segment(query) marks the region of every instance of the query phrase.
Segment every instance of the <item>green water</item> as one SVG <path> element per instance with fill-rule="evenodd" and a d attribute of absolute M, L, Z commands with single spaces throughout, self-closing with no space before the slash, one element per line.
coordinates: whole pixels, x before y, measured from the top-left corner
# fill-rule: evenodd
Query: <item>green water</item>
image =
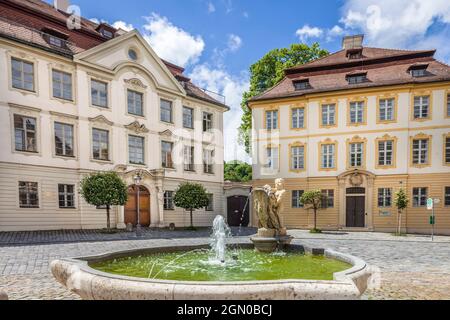
<path fill-rule="evenodd" d="M 124 258 L 89 264 L 93 268 L 108 273 L 141 278 L 167 280 L 188 281 L 219 281 L 223 282 L 238 281 L 298 279 L 319 280 L 333 280 L 333 273 L 349 269 L 350 265 L 340 261 L 319 256 L 306 255 L 298 253 L 283 253 L 265 254 L 256 252 L 252 250 L 233 250 L 227 253 L 227 258 L 224 264 L 214 260 L 214 255 L 208 250 L 197 250 L 189 252 L 152 254 L 144 256 Z"/>

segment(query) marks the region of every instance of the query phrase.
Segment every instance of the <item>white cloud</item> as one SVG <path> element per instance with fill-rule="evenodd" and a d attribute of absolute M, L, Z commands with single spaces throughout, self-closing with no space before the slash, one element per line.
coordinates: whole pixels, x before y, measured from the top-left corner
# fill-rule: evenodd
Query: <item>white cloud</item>
<path fill-rule="evenodd" d="M 228 49 L 233 52 L 239 50 L 242 45 L 242 39 L 238 36 L 234 34 L 229 34 L 228 37 L 228 41 L 227 46 L 228 44 Z"/>
<path fill-rule="evenodd" d="M 325 32 L 321 29 L 317 27 L 310 27 L 310 26 L 306 24 L 301 28 L 296 31 L 296 35 L 299 37 L 302 42 L 306 42 L 308 39 L 313 38 L 321 38 L 324 33 Z"/>
<path fill-rule="evenodd" d="M 208 2 L 208 13 L 212 13 L 216 11 L 216 9 L 213 3 L 212 2 Z"/>
<path fill-rule="evenodd" d="M 94 23 L 99 24 L 100 22 L 100 20 L 96 18 L 90 18 L 89 20 Z"/>
<path fill-rule="evenodd" d="M 248 73 L 243 73 L 238 76 L 232 76 L 224 68 L 214 68 L 207 64 L 202 64 L 195 67 L 189 76 L 195 84 L 201 87 L 211 91 L 220 93 L 226 97 L 226 103 L 231 109 L 229 112 L 225 113 L 224 118 L 225 160 L 230 161 L 236 159 L 249 162 L 249 159 L 242 147 L 238 142 L 238 128 L 241 123 L 242 111 L 240 105 L 243 93 L 249 88 Z"/>
<path fill-rule="evenodd" d="M 386 0 L 347 0 L 343 8 L 344 15 L 341 21 L 347 29 L 354 29 L 364 32 L 368 43 L 372 45 L 387 47 L 408 47 L 417 46 L 419 41 L 427 37 L 430 28 L 435 22 L 450 23 L 450 2 L 447 0 L 435 0 L 431 1 L 415 0 L 400 0 L 396 1 Z"/>
<path fill-rule="evenodd" d="M 176 64 L 184 67 L 190 64 L 196 63 L 201 55 L 205 47 L 205 43 L 200 35 L 194 36 L 180 28 L 172 24 L 166 17 L 162 17 L 156 13 L 152 13 L 149 17 L 145 17 L 148 23 L 143 26 L 144 31 L 143 35 L 144 37 L 160 57 Z"/>
<path fill-rule="evenodd" d="M 132 31 L 134 28 L 132 24 L 127 24 L 126 22 L 122 21 L 117 21 L 113 23 L 112 26 L 117 29 L 121 29 L 127 31 Z"/>

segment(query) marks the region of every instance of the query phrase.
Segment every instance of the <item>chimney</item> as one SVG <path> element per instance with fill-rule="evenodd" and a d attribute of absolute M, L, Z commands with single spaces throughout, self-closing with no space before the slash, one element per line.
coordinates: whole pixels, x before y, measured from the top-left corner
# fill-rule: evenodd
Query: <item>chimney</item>
<path fill-rule="evenodd" d="M 60 11 L 68 13 L 68 9 L 70 5 L 70 0 L 54 0 L 54 8 Z"/>
<path fill-rule="evenodd" d="M 344 50 L 361 49 L 363 48 L 363 44 L 364 36 L 362 33 L 361 35 L 357 35 L 349 36 L 344 37 L 342 42 L 342 46 Z"/>

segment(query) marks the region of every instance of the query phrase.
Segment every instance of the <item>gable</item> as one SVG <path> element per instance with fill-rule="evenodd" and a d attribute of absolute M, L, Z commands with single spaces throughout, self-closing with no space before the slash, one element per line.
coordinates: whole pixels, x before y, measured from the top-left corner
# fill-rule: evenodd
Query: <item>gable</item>
<path fill-rule="evenodd" d="M 186 92 L 167 67 L 148 44 L 142 37 L 139 32 L 135 30 L 76 55 L 73 60 L 78 63 L 103 69 L 115 74 L 125 68 L 137 68 L 146 73 L 153 81 L 156 88 L 168 91 L 185 96 Z M 137 54 L 137 61 L 129 59 L 128 52 L 132 48 Z"/>

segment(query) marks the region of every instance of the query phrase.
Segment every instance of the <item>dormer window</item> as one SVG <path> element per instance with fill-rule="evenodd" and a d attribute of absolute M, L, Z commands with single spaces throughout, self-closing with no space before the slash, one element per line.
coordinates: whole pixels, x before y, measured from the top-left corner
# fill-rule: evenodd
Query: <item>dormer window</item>
<path fill-rule="evenodd" d="M 113 33 L 110 31 L 105 29 L 101 29 L 101 31 L 100 31 L 102 35 L 106 38 L 110 39 L 113 38 Z"/>
<path fill-rule="evenodd" d="M 414 64 L 416 65 L 412 65 L 409 69 L 409 71 L 412 77 L 423 77 L 427 75 L 427 72 L 428 64 Z"/>
<path fill-rule="evenodd" d="M 42 29 L 42 35 L 45 41 L 52 46 L 56 47 L 63 48 L 66 46 L 66 41 L 69 37 L 69 35 L 53 28 L 46 27 Z"/>
<path fill-rule="evenodd" d="M 296 91 L 304 90 L 312 88 L 311 87 L 309 80 L 310 79 L 306 79 L 302 80 L 298 80 L 293 82 Z"/>
<path fill-rule="evenodd" d="M 116 30 L 111 26 L 106 23 L 101 23 L 97 26 L 96 30 L 105 38 L 110 39 L 114 38 L 114 37 Z"/>
<path fill-rule="evenodd" d="M 63 42 L 62 39 L 52 36 L 49 36 L 48 41 L 49 44 L 54 46 L 61 47 L 63 46 Z"/>
<path fill-rule="evenodd" d="M 362 54 L 363 49 L 361 48 L 351 48 L 353 49 L 348 49 L 346 53 L 347 58 L 351 60 L 360 59 L 363 57 Z"/>
<path fill-rule="evenodd" d="M 353 74 L 347 75 L 347 80 L 349 84 L 358 84 L 366 82 L 368 82 L 367 73 L 356 73 L 358 74 Z"/>

